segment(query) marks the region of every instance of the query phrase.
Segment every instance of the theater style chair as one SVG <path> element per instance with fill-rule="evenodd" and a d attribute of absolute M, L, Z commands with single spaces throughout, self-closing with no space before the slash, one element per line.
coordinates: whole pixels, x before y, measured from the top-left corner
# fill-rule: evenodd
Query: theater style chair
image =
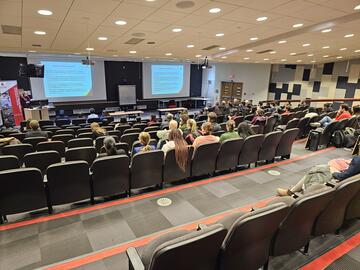
<path fill-rule="evenodd" d="M 333 198 L 327 206 L 321 213 L 315 222 L 313 236 L 319 236 L 324 234 L 333 233 L 338 233 L 345 219 L 345 214 L 348 206 L 350 202 L 360 190 L 360 174 L 353 176 L 334 185 L 335 193 Z"/>
<path fill-rule="evenodd" d="M 31 137 L 29 138 L 25 138 L 23 141 L 23 143 L 27 144 L 31 144 L 33 147 L 34 151 L 35 151 L 37 144 L 41 142 L 45 142 L 49 140 L 48 139 L 44 137 Z"/>
<path fill-rule="evenodd" d="M 0 171 L 12 169 L 16 169 L 20 167 L 19 161 L 17 157 L 13 155 L 0 155 Z"/>
<path fill-rule="evenodd" d="M 91 199 L 91 191 L 90 184 L 89 167 L 86 161 L 72 161 L 70 162 L 60 163 L 54 164 L 49 166 L 47 170 L 47 180 L 46 186 L 48 193 L 49 197 L 49 201 L 52 206 L 75 202 L 84 200 Z"/>
<path fill-rule="evenodd" d="M 259 158 L 259 152 L 262 145 L 264 139 L 264 135 L 262 134 L 256 134 L 258 135 L 254 135 L 247 137 L 244 141 L 244 143 L 239 155 L 238 164 L 239 165 L 247 165 L 250 169 L 251 163 L 255 163 L 255 166 L 257 166 L 258 156 Z"/>
<path fill-rule="evenodd" d="M 127 134 L 136 133 L 140 133 L 141 131 L 141 129 L 139 128 L 132 128 L 124 130 L 123 135 Z"/>
<path fill-rule="evenodd" d="M 327 125 L 324 129 L 320 134 L 320 136 L 318 146 L 323 146 L 328 147 L 330 144 L 332 135 L 336 129 L 338 121 L 334 121 Z M 306 145 L 305 148 L 308 148 L 309 146 L 310 140 L 308 140 Z"/>
<path fill-rule="evenodd" d="M 307 128 L 309 124 L 311 119 L 308 117 L 304 117 L 302 118 L 301 118 L 297 126 L 297 127 L 299 130 L 299 132 L 297 136 L 297 139 L 300 139 L 306 137 L 307 133 L 305 132 L 307 132 Z"/>
<path fill-rule="evenodd" d="M 304 247 L 304 253 L 307 254 L 311 238 L 313 227 L 317 217 L 323 211 L 334 196 L 335 190 L 328 187 L 322 187 L 322 188 L 312 192 L 309 190 L 307 194 L 294 199 L 291 197 L 287 197 L 274 200 L 274 203 L 280 200 L 288 203 L 290 209 L 288 214 L 279 227 L 273 240 L 270 256 L 279 256 L 291 253 Z"/>
<path fill-rule="evenodd" d="M 54 121 L 50 120 L 39 120 L 38 122 L 41 129 L 47 126 L 50 127 L 50 126 L 54 126 Z"/>
<path fill-rule="evenodd" d="M 92 133 L 92 132 L 91 128 L 79 128 L 76 132 L 77 136 L 81 135 L 79 134 L 88 133 Z"/>
<path fill-rule="evenodd" d="M 131 126 L 127 124 L 123 125 L 122 125 L 115 128 L 115 130 L 118 130 L 119 131 L 122 136 L 124 132 L 124 131 L 128 129 L 131 129 Z"/>
<path fill-rule="evenodd" d="M 292 147 L 293 144 L 298 134 L 299 130 L 298 128 L 293 128 L 295 129 L 289 129 L 284 131 L 280 141 L 277 148 L 275 156 L 277 157 L 286 158 L 290 158 Z"/>
<path fill-rule="evenodd" d="M 6 155 L 12 155 L 16 156 L 19 160 L 20 165 L 22 165 L 23 161 L 23 157 L 27 154 L 33 152 L 34 150 L 33 146 L 31 144 L 27 144 L 23 143 L 24 144 L 12 145 L 8 145 L 3 147 L 2 150 L 3 154 Z"/>
<path fill-rule="evenodd" d="M 64 129 L 58 130 L 55 132 L 55 135 L 68 134 L 75 136 L 75 130 L 73 129 L 68 128 Z"/>
<path fill-rule="evenodd" d="M 175 154 L 175 149 L 168 151 L 165 157 L 164 165 L 163 170 L 163 182 L 167 183 L 171 183 L 177 181 L 189 178 L 191 175 L 191 161 L 193 154 L 194 150 L 192 146 L 188 146 L 188 157 L 186 166 L 184 171 L 181 170 L 176 161 Z"/>
<path fill-rule="evenodd" d="M 100 123 L 101 122 L 99 118 L 90 118 L 92 119 L 87 119 L 87 123 L 90 124 L 94 122 Z"/>
<path fill-rule="evenodd" d="M 119 155 L 117 156 L 109 156 L 96 159 L 93 164 L 91 168 L 92 173 L 91 178 L 92 185 L 93 189 L 93 196 L 109 196 L 124 193 L 128 193 L 130 188 L 129 177 L 129 157 L 124 155 Z"/>
<path fill-rule="evenodd" d="M 137 123 L 133 125 L 133 128 L 139 128 L 142 132 L 147 126 L 148 128 L 147 124 L 143 123 Z"/>
<path fill-rule="evenodd" d="M 227 140 L 222 143 L 221 144 L 217 157 L 216 162 L 216 171 L 222 171 L 226 170 L 235 169 L 237 166 L 238 162 L 238 158 L 244 142 L 244 139 L 237 138 L 239 139 L 231 139 Z"/>
<path fill-rule="evenodd" d="M 46 174 L 46 170 L 50 165 L 61 162 L 61 158 L 58 152 L 56 151 L 51 150 L 49 151 L 45 151 L 29 153 L 25 155 L 23 160 L 24 160 L 25 167 L 33 167 L 38 169 L 42 172 L 42 176 Z"/>
<path fill-rule="evenodd" d="M 68 141 L 68 148 L 71 149 L 69 148 L 86 147 L 93 146 L 93 140 L 89 138 L 75 138 L 77 139 L 72 139 Z"/>
<path fill-rule="evenodd" d="M 48 151 L 53 150 L 58 152 L 61 157 L 64 157 L 65 155 L 65 144 L 61 141 L 48 141 L 46 142 L 42 142 L 38 143 L 36 147 L 36 151 L 40 152 L 41 151 Z"/>
<path fill-rule="evenodd" d="M 256 209 L 252 212 L 244 213 L 236 213 L 226 217 L 219 221 L 228 231 L 228 232 L 221 247 L 219 258 L 219 270 L 256 270 L 264 266 L 266 267 L 269 256 L 271 243 L 273 237 L 280 224 L 287 214 L 289 209 L 287 205 L 283 203 L 279 203 Z"/>
<path fill-rule="evenodd" d="M 205 175 L 209 175 L 214 173 L 216 168 L 216 160 L 220 147 L 220 143 L 218 142 L 214 142 L 216 143 L 208 143 L 201 145 L 194 150 L 194 153 L 191 166 L 191 177 L 196 177 Z"/>
<path fill-rule="evenodd" d="M 82 124 L 85 124 L 86 123 L 86 119 L 82 118 L 78 118 L 76 119 L 72 119 L 72 124 L 78 126 Z"/>
<path fill-rule="evenodd" d="M 74 139 L 74 135 L 68 134 L 62 134 L 60 135 L 56 135 L 52 136 L 52 141 L 62 141 L 65 145 L 66 146 L 68 145 L 68 141 L 72 139 Z"/>
<path fill-rule="evenodd" d="M 345 219 L 348 220 L 354 219 L 356 218 L 360 218 L 360 191 L 358 191 L 358 192 L 352 199 L 348 205 L 346 210 Z"/>
<path fill-rule="evenodd" d="M 71 124 L 71 120 L 69 119 L 59 119 L 55 120 L 55 125 L 59 127 L 61 127 L 65 125 L 69 125 Z"/>
<path fill-rule="evenodd" d="M 20 169 L 15 169 L 3 171 L 0 171 L 0 217 L 3 216 L 25 212 L 41 209 L 47 207 L 47 201 L 42 176 L 40 170 L 33 168 L 22 168 Z M 0 218 L 0 223 L 2 223 L 2 218 Z"/>
<path fill-rule="evenodd" d="M 266 123 L 264 127 L 263 133 L 266 134 L 273 131 L 276 123 L 277 121 L 277 119 L 273 116 L 269 116 L 271 117 L 267 118 Z"/>
<path fill-rule="evenodd" d="M 81 133 L 76 137 L 79 138 L 90 138 L 92 140 L 93 139 L 93 135 L 92 132 L 87 132 L 85 133 Z"/>
<path fill-rule="evenodd" d="M 159 130 L 159 127 L 155 126 L 149 126 L 151 127 L 147 127 L 143 130 L 146 132 L 157 131 Z"/>
<path fill-rule="evenodd" d="M 15 133 L 11 133 L 10 132 L 9 137 L 13 137 L 17 139 L 21 142 L 23 142 L 23 141 L 25 138 L 25 133 L 17 132 Z"/>
<path fill-rule="evenodd" d="M 81 147 L 73 148 L 66 150 L 65 155 L 65 160 L 68 161 L 76 161 L 80 160 L 85 161 L 87 162 L 89 166 L 91 166 L 97 155 L 95 147 L 91 146 L 89 147 Z"/>
<path fill-rule="evenodd" d="M 138 140 L 139 134 L 140 133 L 131 133 L 129 134 L 125 134 L 121 136 L 120 141 L 121 142 L 127 143 L 130 146 L 128 147 L 132 147 L 133 143 Z"/>
<path fill-rule="evenodd" d="M 135 248 L 130 248 L 126 251 L 129 261 L 129 270 L 195 270 L 215 270 L 220 247 L 225 237 L 227 231 L 222 225 L 216 224 L 200 230 L 191 232 L 187 231 L 177 231 L 168 233 L 157 238 L 147 245 L 140 256 Z"/>
<path fill-rule="evenodd" d="M 160 150 L 153 150 L 155 151 L 141 152 L 136 154 L 132 157 L 131 166 L 130 189 L 136 189 L 141 188 L 158 185 L 161 185 L 162 181 L 162 169 L 164 158 L 164 152 Z"/>
<path fill-rule="evenodd" d="M 261 161 L 266 161 L 266 163 L 273 162 L 274 162 L 275 157 L 277 148 L 278 148 L 279 143 L 283 135 L 283 132 L 279 131 L 275 131 L 269 133 L 265 135 L 259 154 L 258 160 Z"/>

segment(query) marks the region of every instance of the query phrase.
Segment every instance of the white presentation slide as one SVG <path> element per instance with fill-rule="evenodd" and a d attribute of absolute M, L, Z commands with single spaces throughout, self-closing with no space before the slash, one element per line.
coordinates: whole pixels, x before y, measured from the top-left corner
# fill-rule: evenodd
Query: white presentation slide
<path fill-rule="evenodd" d="M 178 63 L 167 63 L 163 62 L 155 63 L 149 63 L 145 62 L 147 63 L 143 63 L 143 98 L 146 99 L 169 98 L 184 97 L 189 97 L 190 93 L 190 64 Z"/>
<path fill-rule="evenodd" d="M 81 63 L 81 59 L 69 59 L 53 58 L 49 59 L 39 58 L 31 58 L 28 63 L 40 64 L 44 65 L 44 78 L 30 78 L 33 97 L 35 99 L 47 99 L 51 102 L 83 101 L 100 100 L 106 100 L 105 82 L 104 63 L 103 61 L 95 61 L 95 65 L 84 65 Z"/>

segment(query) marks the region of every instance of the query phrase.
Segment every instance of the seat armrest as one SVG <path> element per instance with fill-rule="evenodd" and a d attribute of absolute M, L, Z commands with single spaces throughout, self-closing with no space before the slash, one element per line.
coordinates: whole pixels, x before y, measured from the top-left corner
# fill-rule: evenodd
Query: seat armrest
<path fill-rule="evenodd" d="M 331 182 L 326 182 L 325 185 L 330 187 L 333 188 L 335 187 L 335 183 Z"/>
<path fill-rule="evenodd" d="M 204 224 L 198 224 L 197 229 L 197 231 L 199 231 L 207 228 L 208 226 Z"/>
<path fill-rule="evenodd" d="M 139 255 L 137 251 L 134 247 L 131 247 L 126 250 L 126 253 L 129 260 L 129 270 L 145 270 L 145 266 L 143 264 Z"/>
<path fill-rule="evenodd" d="M 302 194 L 298 192 L 294 192 L 296 193 L 293 193 L 292 197 L 295 199 L 296 199 L 301 196 L 302 196 Z"/>

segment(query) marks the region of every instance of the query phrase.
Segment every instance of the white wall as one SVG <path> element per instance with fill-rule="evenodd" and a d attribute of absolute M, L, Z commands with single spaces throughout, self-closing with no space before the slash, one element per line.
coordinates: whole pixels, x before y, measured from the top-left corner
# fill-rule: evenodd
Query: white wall
<path fill-rule="evenodd" d="M 236 64 L 228 63 L 221 63 L 217 64 L 213 64 L 213 69 L 203 72 L 203 88 L 202 95 L 211 99 L 209 102 L 213 104 L 217 101 L 219 101 L 221 85 L 221 81 L 226 81 L 243 82 L 243 95 L 242 99 L 252 99 L 256 103 L 261 100 L 265 100 L 267 99 L 271 68 L 271 64 L 260 64 L 234 63 Z M 208 82 L 214 82 L 209 88 L 208 86 Z"/>

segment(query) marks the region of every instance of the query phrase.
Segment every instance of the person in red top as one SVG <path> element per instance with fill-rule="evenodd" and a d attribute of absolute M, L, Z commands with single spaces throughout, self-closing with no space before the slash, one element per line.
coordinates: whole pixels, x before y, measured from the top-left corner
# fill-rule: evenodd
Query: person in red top
<path fill-rule="evenodd" d="M 291 106 L 287 105 L 285 108 L 285 111 L 281 114 L 282 116 L 287 115 L 288 115 L 292 112 L 290 112 Z"/>
<path fill-rule="evenodd" d="M 325 127 L 333 121 L 339 121 L 343 119 L 346 119 L 351 118 L 352 115 L 350 114 L 349 110 L 349 106 L 346 104 L 341 104 L 336 116 L 335 119 L 331 119 L 329 116 L 325 116 L 324 118 L 320 120 L 321 127 Z"/>

